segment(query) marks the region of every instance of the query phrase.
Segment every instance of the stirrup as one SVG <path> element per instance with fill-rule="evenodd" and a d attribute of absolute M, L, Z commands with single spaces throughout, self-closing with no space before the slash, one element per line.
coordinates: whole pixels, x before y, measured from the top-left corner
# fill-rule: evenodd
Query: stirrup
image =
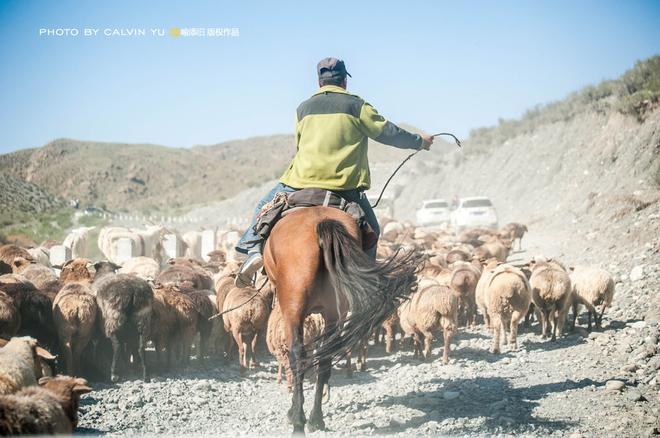
<path fill-rule="evenodd" d="M 235 286 L 239 288 L 255 287 L 256 279 L 256 272 L 249 277 L 248 278 L 247 273 L 243 273 L 239 272 L 236 276 L 234 283 Z"/>
<path fill-rule="evenodd" d="M 263 266 L 263 256 L 259 253 L 251 253 L 243 264 L 237 274 L 234 285 L 241 288 L 243 288 L 250 286 L 254 287 L 257 273 Z"/>

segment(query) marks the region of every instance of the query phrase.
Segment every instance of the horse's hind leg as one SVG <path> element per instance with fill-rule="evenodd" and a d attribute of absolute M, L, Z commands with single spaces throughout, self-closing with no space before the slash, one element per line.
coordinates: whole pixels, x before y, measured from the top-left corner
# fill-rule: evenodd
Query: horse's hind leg
<path fill-rule="evenodd" d="M 303 409 L 304 399 L 303 389 L 305 352 L 303 339 L 302 324 L 294 325 L 291 329 L 291 337 L 292 341 L 289 356 L 290 367 L 293 375 L 293 390 L 292 405 L 288 413 L 289 419 L 293 425 L 294 429 L 293 434 L 304 434 L 304 428 L 306 421 Z"/>
<path fill-rule="evenodd" d="M 331 373 L 331 358 L 324 358 L 318 362 L 317 379 L 315 391 L 314 405 L 313 406 L 308 424 L 311 431 L 320 430 L 325 430 L 325 425 L 321 406 L 325 395 L 329 396 L 329 388 L 328 384 Z M 326 323 L 326 327 L 331 327 L 330 326 L 335 323 Z M 326 328 L 326 339 L 327 337 L 328 329 Z"/>

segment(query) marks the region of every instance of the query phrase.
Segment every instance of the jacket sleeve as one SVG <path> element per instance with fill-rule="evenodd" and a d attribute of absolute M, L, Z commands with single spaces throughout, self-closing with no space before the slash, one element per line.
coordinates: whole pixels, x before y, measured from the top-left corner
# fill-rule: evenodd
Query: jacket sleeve
<path fill-rule="evenodd" d="M 359 119 L 362 130 L 365 135 L 374 140 L 381 143 L 403 149 L 419 149 L 422 145 L 422 139 L 420 135 L 411 133 L 388 121 L 373 108 L 370 104 L 365 102 L 362 106 Z"/>

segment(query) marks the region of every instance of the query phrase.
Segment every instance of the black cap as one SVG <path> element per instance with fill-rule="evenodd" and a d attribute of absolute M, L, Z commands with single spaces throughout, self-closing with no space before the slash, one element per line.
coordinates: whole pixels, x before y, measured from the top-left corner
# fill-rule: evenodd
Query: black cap
<path fill-rule="evenodd" d="M 353 77 L 347 71 L 344 62 L 335 58 L 329 57 L 321 60 L 317 65 L 317 72 L 319 78 L 324 78 L 345 77 L 347 74 L 349 77 Z"/>

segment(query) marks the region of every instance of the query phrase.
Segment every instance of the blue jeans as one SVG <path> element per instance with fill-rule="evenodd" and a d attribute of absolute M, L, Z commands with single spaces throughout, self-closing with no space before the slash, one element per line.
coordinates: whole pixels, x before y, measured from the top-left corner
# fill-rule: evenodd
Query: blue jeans
<path fill-rule="evenodd" d="M 235 248 L 239 252 L 245 254 L 252 251 L 259 251 L 261 243 L 248 243 L 258 239 L 253 230 L 258 214 L 266 203 L 272 201 L 276 194 L 280 192 L 291 193 L 298 189 L 279 183 L 259 201 L 254 211 L 251 222 Z M 355 189 L 353 190 L 335 192 L 347 200 L 358 203 L 365 213 L 366 219 L 378 237 L 380 234 L 380 228 L 375 214 L 371 206 L 365 193 L 360 190 Z M 376 245 L 368 251 L 369 255 L 375 258 L 376 250 Z"/>

